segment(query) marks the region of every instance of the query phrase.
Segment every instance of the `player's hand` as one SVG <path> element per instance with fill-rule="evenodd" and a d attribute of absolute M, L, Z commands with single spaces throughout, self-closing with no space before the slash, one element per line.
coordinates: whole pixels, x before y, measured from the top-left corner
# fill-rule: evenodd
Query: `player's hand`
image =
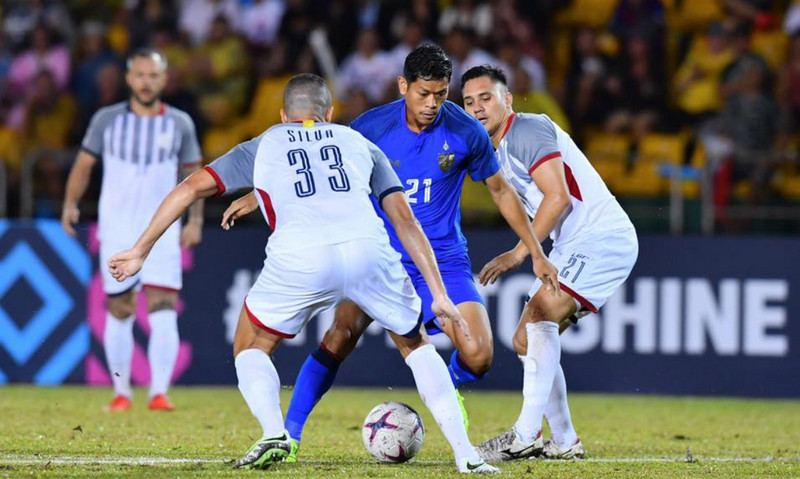
<path fill-rule="evenodd" d="M 196 246 L 201 242 L 202 236 L 202 225 L 198 223 L 189 222 L 182 228 L 181 235 L 180 244 L 182 248 L 188 248 Z"/>
<path fill-rule="evenodd" d="M 259 207 L 254 192 L 251 193 L 240 198 L 231 203 L 231 204 L 223 214 L 221 225 L 223 229 L 228 230 L 235 224 L 235 220 L 247 215 Z"/>
<path fill-rule="evenodd" d="M 452 302 L 449 297 L 445 295 L 444 297 L 434 298 L 431 307 L 433 312 L 436 316 L 441 326 L 444 327 L 448 321 L 453 322 L 453 327 L 461 329 L 467 341 L 471 341 L 469 326 L 465 319 L 463 317 L 460 312 Z"/>
<path fill-rule="evenodd" d="M 526 255 L 519 255 L 513 249 L 497 256 L 483 267 L 479 274 L 479 280 L 482 285 L 494 284 L 499 277 L 505 273 L 516 268 L 522 264 Z"/>
<path fill-rule="evenodd" d="M 119 283 L 130 277 L 134 276 L 142 267 L 145 257 L 143 253 L 134 248 L 117 253 L 109 259 L 108 264 L 109 270 L 112 275 Z"/>
<path fill-rule="evenodd" d="M 534 260 L 533 263 L 534 274 L 542 281 L 546 291 L 550 292 L 554 296 L 561 296 L 561 291 L 558 279 L 558 270 L 544 255 L 539 258 Z"/>
<path fill-rule="evenodd" d="M 65 205 L 62 212 L 61 222 L 63 228 L 67 234 L 73 237 L 77 234 L 72 225 L 77 224 L 79 220 L 80 213 L 78 208 L 75 206 L 71 206 Z"/>

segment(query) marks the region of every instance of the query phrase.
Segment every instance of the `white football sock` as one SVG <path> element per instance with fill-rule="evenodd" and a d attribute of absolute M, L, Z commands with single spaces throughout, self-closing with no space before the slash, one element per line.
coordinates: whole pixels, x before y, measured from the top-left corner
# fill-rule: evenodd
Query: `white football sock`
<path fill-rule="evenodd" d="M 567 399 L 567 391 L 565 379 L 562 367 L 559 363 L 554 380 L 552 389 L 545 408 L 545 416 L 551 431 L 552 438 L 557 444 L 563 448 L 571 447 L 577 440 L 577 434 L 573 425 Z"/>
<path fill-rule="evenodd" d="M 105 354 L 115 393 L 118 397 L 120 395 L 132 398 L 130 382 L 132 357 L 134 349 L 133 327 L 134 323 L 133 315 L 123 319 L 117 319 L 112 314 L 107 312 L 103 341 Z"/>
<path fill-rule="evenodd" d="M 284 430 L 284 424 L 280 404 L 279 392 L 280 388 L 280 380 L 277 372 L 269 356 L 263 351 L 259 349 L 247 349 L 239 353 L 234 360 L 238 379 L 238 387 L 251 411 L 261 425 L 264 439 L 280 436 Z"/>
<path fill-rule="evenodd" d="M 548 321 L 526 324 L 527 340 L 527 354 L 522 359 L 524 367 L 523 394 L 523 405 L 519 418 L 515 424 L 515 428 L 521 440 L 527 443 L 533 442 L 541 429 L 545 406 L 548 401 L 560 359 L 560 350 L 559 328 L 558 324 Z"/>
<path fill-rule="evenodd" d="M 456 393 L 445 363 L 432 344 L 426 344 L 411 352 L 404 360 L 412 371 L 418 391 L 423 401 L 434 417 L 442 432 L 452 447 L 458 465 L 464 458 L 473 463 L 478 463 L 480 459 L 471 444 L 464 426 Z"/>
<path fill-rule="evenodd" d="M 179 351 L 179 339 L 176 310 L 166 309 L 149 313 L 148 317 L 151 330 L 148 347 L 148 357 L 151 373 L 151 384 L 149 394 L 151 398 L 159 394 L 166 394 L 169 387 L 172 375 Z"/>

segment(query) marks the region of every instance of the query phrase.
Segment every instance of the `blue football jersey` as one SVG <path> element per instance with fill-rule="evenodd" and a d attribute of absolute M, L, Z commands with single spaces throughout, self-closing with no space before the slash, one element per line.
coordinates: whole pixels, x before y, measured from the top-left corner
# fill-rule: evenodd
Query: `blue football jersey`
<path fill-rule="evenodd" d="M 469 173 L 473 181 L 482 181 L 498 172 L 500 168 L 491 140 L 481 124 L 453 102 L 446 101 L 433 123 L 420 133 L 411 132 L 406 123 L 405 99 L 401 99 L 367 111 L 352 122 L 351 127 L 373 142 L 386 154 L 405 188 L 408 200 L 439 260 L 466 253 L 466 240 L 462 233 L 460 223 L 460 200 L 465 174 Z M 404 261 L 411 262 L 393 228 L 381 209 L 377 207 L 378 214 L 382 217 L 394 248 L 402 254 Z"/>

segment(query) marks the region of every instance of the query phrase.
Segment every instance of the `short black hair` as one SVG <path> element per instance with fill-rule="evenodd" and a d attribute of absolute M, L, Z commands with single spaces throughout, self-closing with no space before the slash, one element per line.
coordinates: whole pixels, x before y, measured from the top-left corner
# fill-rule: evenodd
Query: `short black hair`
<path fill-rule="evenodd" d="M 410 84 L 418 79 L 429 80 L 445 80 L 449 81 L 452 75 L 452 62 L 442 48 L 438 45 L 431 43 L 424 43 L 409 53 L 405 60 L 403 74 L 406 81 Z"/>
<path fill-rule="evenodd" d="M 156 49 L 152 48 L 139 48 L 132 53 L 128 58 L 126 64 L 127 70 L 131 69 L 134 62 L 137 58 L 145 58 L 155 60 L 163 65 L 165 70 L 167 69 L 168 63 L 166 58 L 161 52 Z"/>
<path fill-rule="evenodd" d="M 485 76 L 490 78 L 493 83 L 500 83 L 507 87 L 508 85 L 507 77 L 502 69 L 492 65 L 484 64 L 486 65 L 475 66 L 466 71 L 461 77 L 461 87 L 462 91 L 468 81 Z"/>
<path fill-rule="evenodd" d="M 315 74 L 309 73 L 297 74 L 289 80 L 284 90 L 284 109 L 288 114 L 302 112 L 317 115 L 315 116 L 323 117 L 332 104 L 332 97 L 329 89 L 324 79 Z"/>

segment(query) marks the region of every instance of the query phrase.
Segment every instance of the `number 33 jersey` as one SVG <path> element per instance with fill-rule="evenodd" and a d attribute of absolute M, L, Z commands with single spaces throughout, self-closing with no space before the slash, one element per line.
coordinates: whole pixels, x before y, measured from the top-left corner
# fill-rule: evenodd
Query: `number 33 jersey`
<path fill-rule="evenodd" d="M 274 126 L 258 137 L 239 145 L 205 168 L 215 178 L 220 194 L 244 188 L 254 188 L 262 212 L 272 231 L 267 247 L 267 253 L 274 251 L 292 251 L 315 246 L 335 244 L 362 238 L 371 238 L 388 244 L 388 238 L 382 222 L 376 213 L 369 196 L 373 195 L 380 202 L 386 195 L 403 189 L 386 156 L 374 145 L 358 133 L 345 126 L 307 121 L 303 123 L 287 123 Z"/>

